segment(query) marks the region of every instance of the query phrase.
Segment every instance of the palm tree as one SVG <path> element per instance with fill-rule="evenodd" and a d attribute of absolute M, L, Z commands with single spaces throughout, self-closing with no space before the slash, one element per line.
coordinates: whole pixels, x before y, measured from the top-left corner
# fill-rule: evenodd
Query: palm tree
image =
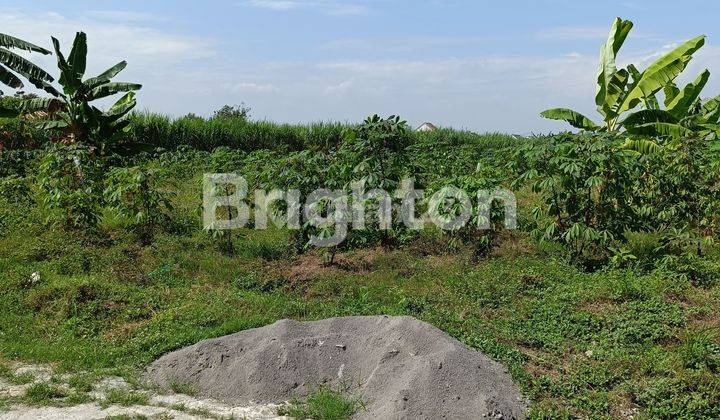
<path fill-rule="evenodd" d="M 18 49 L 27 51 L 40 53 L 46 55 L 52 53 L 48 50 L 23 40 L 4 34 L 0 33 L 0 83 L 14 89 L 22 89 L 24 86 L 23 80 L 17 76 L 21 76 L 39 89 L 45 89 L 53 79 L 49 74 L 39 67 L 21 56 L 11 51 L 11 49 Z"/>

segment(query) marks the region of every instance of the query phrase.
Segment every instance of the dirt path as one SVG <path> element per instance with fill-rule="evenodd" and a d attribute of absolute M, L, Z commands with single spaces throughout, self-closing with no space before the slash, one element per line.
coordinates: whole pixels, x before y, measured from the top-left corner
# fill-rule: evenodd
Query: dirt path
<path fill-rule="evenodd" d="M 205 399 L 179 393 L 161 394 L 144 389 L 137 389 L 118 377 L 108 377 L 93 381 L 91 388 L 84 389 L 87 392 L 78 391 L 77 375 L 55 375 L 50 367 L 44 366 L 14 363 L 7 367 L 4 378 L 0 380 L 0 420 L 13 419 L 41 420 L 126 418 L 175 419 L 288 419 L 277 415 L 277 405 L 264 405 L 232 406 L 210 399 Z"/>

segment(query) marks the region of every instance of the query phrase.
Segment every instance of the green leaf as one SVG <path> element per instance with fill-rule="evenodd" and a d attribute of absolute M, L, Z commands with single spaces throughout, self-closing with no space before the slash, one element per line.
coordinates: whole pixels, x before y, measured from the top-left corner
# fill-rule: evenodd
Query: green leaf
<path fill-rule="evenodd" d="M 14 118 L 18 116 L 19 116 L 20 112 L 15 108 L 7 106 L 1 103 L 0 104 L 0 118 Z"/>
<path fill-rule="evenodd" d="M 699 36 L 683 44 L 659 59 L 652 64 L 643 72 L 641 77 L 636 86 L 628 93 L 619 109 L 618 114 L 621 114 L 635 107 L 644 99 L 654 95 L 669 83 L 675 80 L 682 72 L 685 69 L 693 54 L 703 46 L 705 42 L 705 36 Z"/>
<path fill-rule="evenodd" d="M 648 110 L 656 110 L 660 109 L 659 102 L 654 94 L 644 98 L 643 101 L 645 105 L 645 109 Z"/>
<path fill-rule="evenodd" d="M 50 54 L 50 51 L 36 45 L 12 36 L 0 33 L 0 46 L 8 48 L 16 48 L 40 53 L 45 55 Z"/>
<path fill-rule="evenodd" d="M 62 120 L 53 120 L 49 121 L 44 121 L 39 124 L 39 127 L 46 130 L 57 129 L 67 128 L 69 126 L 67 122 Z"/>
<path fill-rule="evenodd" d="M 94 100 L 102 98 L 113 95 L 117 93 L 138 90 L 142 88 L 141 84 L 121 82 L 113 82 L 104 84 L 92 90 L 88 96 L 89 100 Z"/>
<path fill-rule="evenodd" d="M 73 95 L 82 85 L 81 80 L 75 77 L 75 75 L 60 49 L 59 41 L 55 38 L 51 37 L 56 56 L 59 69 L 61 73 L 59 80 L 60 84 L 63 88 L 64 93 L 68 95 Z"/>
<path fill-rule="evenodd" d="M 629 131 L 633 134 L 661 137 L 661 136 L 675 138 L 692 137 L 696 134 L 693 131 L 681 126 L 682 125 L 662 122 L 655 122 L 632 127 Z"/>
<path fill-rule="evenodd" d="M 718 123 L 720 120 L 720 96 L 716 97 L 707 101 L 703 104 L 701 113 L 705 122 L 710 123 Z"/>
<path fill-rule="evenodd" d="M 621 126 L 629 130 L 633 127 L 645 124 L 660 122 L 671 123 L 675 124 L 679 122 L 679 119 L 675 118 L 672 114 L 664 110 L 654 109 L 647 109 L 645 110 L 641 110 L 631 114 L 622 121 Z"/>
<path fill-rule="evenodd" d="M 620 50 L 633 26 L 632 22 L 628 20 L 624 20 L 618 17 L 614 21 L 612 26 L 606 43 L 602 46 L 600 54 L 600 61 L 597 79 L 598 83 L 595 100 L 599 111 L 607 118 L 611 117 L 613 103 L 609 100 L 608 93 L 613 77 L 617 71 L 616 64 L 616 59 L 618 51 Z"/>
<path fill-rule="evenodd" d="M 135 92 L 128 92 L 115 103 L 104 115 L 106 117 L 111 121 L 114 121 L 120 119 L 133 109 L 136 105 Z"/>
<path fill-rule="evenodd" d="M 667 110 L 677 118 L 681 119 L 687 115 L 692 107 L 696 102 L 709 79 L 710 75 L 709 71 L 705 69 L 694 82 L 690 83 L 680 92 L 673 99 L 667 106 Z"/>
<path fill-rule="evenodd" d="M 19 109 L 24 113 L 28 113 L 40 111 L 46 111 L 52 113 L 64 108 L 64 104 L 60 100 L 53 98 L 33 98 L 35 99 L 24 100 L 21 104 Z"/>
<path fill-rule="evenodd" d="M 11 73 L 8 69 L 1 65 L 0 66 L 0 82 L 12 88 L 16 89 L 20 89 L 24 86 L 22 80 L 18 78 L 15 74 Z"/>
<path fill-rule="evenodd" d="M 78 32 L 75 37 L 72 49 L 68 59 L 68 63 L 74 75 L 74 79 L 80 80 L 82 79 L 86 70 L 87 56 L 87 35 L 83 32 Z"/>
<path fill-rule="evenodd" d="M 606 120 L 617 118 L 617 113 L 618 103 L 625 93 L 629 80 L 629 72 L 622 68 L 613 75 L 608 85 L 605 100 L 605 105 L 606 105 L 601 113 L 606 116 Z"/>
<path fill-rule="evenodd" d="M 12 70 L 20 74 L 28 79 L 36 79 L 50 82 L 54 80 L 48 73 L 28 60 L 4 48 L 0 48 L 0 62 Z"/>
<path fill-rule="evenodd" d="M 666 109 L 671 102 L 675 99 L 680 92 L 680 90 L 674 82 L 669 82 L 663 89 L 665 95 L 665 99 L 664 103 L 666 107 Z"/>
<path fill-rule="evenodd" d="M 549 119 L 567 121 L 571 126 L 588 131 L 597 131 L 602 128 L 589 119 L 581 114 L 569 109 L 563 108 L 557 108 L 548 110 L 541 113 L 542 117 Z"/>
<path fill-rule="evenodd" d="M 30 79 L 30 82 L 38 89 L 43 90 L 48 93 L 56 97 L 65 97 L 57 89 L 47 82 L 42 80 Z"/>
<path fill-rule="evenodd" d="M 627 67 L 628 72 L 629 72 L 633 79 L 633 83 L 637 84 L 640 80 L 642 78 L 642 74 L 637 68 L 634 64 L 629 64 Z"/>
<path fill-rule="evenodd" d="M 720 134 L 720 125 L 716 124 L 699 124 L 700 127 L 705 129 L 708 131 Z"/>
<path fill-rule="evenodd" d="M 101 74 L 93 78 L 87 79 L 85 82 L 86 87 L 91 90 L 97 87 L 102 84 L 108 83 L 111 79 L 121 72 L 127 65 L 127 61 L 122 61 L 115 65 Z"/>
<path fill-rule="evenodd" d="M 662 150 L 662 147 L 655 142 L 651 140 L 645 139 L 627 139 L 622 148 L 627 150 L 631 150 L 644 155 L 653 154 L 658 152 Z"/>

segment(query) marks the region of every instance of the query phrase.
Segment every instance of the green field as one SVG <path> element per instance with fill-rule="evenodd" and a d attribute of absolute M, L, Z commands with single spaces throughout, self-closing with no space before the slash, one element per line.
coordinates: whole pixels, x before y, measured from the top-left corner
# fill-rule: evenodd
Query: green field
<path fill-rule="evenodd" d="M 118 372 L 129 376 L 162 354 L 205 339 L 267 324 L 283 318 L 312 319 L 350 315 L 410 315 L 431 323 L 464 342 L 504 363 L 533 403 L 531 417 L 617 417 L 635 411 L 647 417 L 680 417 L 713 418 L 720 415 L 720 348 L 717 331 L 720 320 L 720 277 L 719 250 L 712 246 L 687 263 L 658 269 L 647 261 L 609 266 L 589 272 L 571 261 L 561 244 L 537 241 L 529 232 L 536 223 L 529 209 L 541 199 L 527 188 L 518 189 L 520 230 L 498 232 L 487 255 L 477 256 L 472 241 L 428 229 L 388 246 L 377 244 L 340 251 L 330 266 L 324 253 L 314 249 L 298 253 L 290 231 L 275 228 L 234 232 L 232 256 L 200 224 L 201 174 L 213 168 L 236 165 L 250 180 L 263 177 L 256 170 L 278 165 L 283 155 L 297 153 L 281 148 L 247 153 L 233 148 L 209 152 L 187 149 L 132 157 L 132 164 L 157 171 L 157 187 L 172 194 L 167 220 L 155 230 L 152 242 L 143 245 L 124 219 L 105 209 L 96 231 L 91 234 L 44 223 L 50 211 L 32 201 L 33 194 L 18 196 L 3 195 L 0 208 L 2 289 L 0 296 L 0 348 L 5 359 L 55 363 L 70 371 Z M 513 179 L 508 163 L 519 144 L 548 140 L 447 132 L 413 137 L 414 162 L 429 162 L 418 178 L 450 177 L 476 171 L 477 158 L 482 157 L 482 172 L 494 179 Z M 31 282 L 31 273 L 40 273 L 39 281 Z M 444 158 L 440 167 L 434 163 L 439 155 Z"/>

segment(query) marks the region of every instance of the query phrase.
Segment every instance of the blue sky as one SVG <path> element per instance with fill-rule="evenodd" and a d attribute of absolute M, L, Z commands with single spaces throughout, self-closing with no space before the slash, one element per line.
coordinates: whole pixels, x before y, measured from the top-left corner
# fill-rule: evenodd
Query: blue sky
<path fill-rule="evenodd" d="M 125 1 L 121 2 L 5 0 L 0 7 L 0 30 L 48 46 L 50 33 L 59 37 L 68 50 L 75 30 L 88 32 L 90 53 L 89 71 L 99 72 L 123 58 L 130 62 L 122 76 L 127 80 L 141 82 L 140 107 L 177 116 L 191 112 L 206 115 L 224 104 L 247 103 L 253 110 L 253 118 L 284 122 L 359 121 L 370 113 L 399 114 L 415 125 L 428 120 L 439 125 L 475 130 L 520 133 L 556 131 L 566 127 L 562 124 L 541 119 L 537 113 L 549 107 L 570 106 L 594 118 L 593 100 L 597 53 L 615 15 L 631 19 L 636 23 L 619 61 L 644 64 L 678 42 L 700 34 L 708 34 L 708 43 L 686 72 L 685 80 L 693 78 L 705 67 L 716 73 L 705 92 L 713 96 L 720 94 L 720 35 L 717 24 L 720 8 L 717 1 L 594 1 L 346 0 Z M 52 60 L 44 57 L 36 59 L 50 68 Z"/>

